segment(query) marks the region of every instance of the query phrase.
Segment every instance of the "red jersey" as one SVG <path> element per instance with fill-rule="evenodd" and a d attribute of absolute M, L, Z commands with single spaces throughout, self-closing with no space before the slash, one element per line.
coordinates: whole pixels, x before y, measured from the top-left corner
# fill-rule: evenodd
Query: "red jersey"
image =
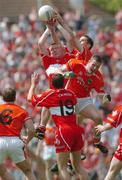
<path fill-rule="evenodd" d="M 67 63 L 69 59 L 73 58 L 74 56 L 67 51 L 66 51 L 65 55 L 63 57 L 59 58 L 57 58 L 49 56 L 42 54 L 40 54 L 42 58 L 44 69 L 45 67 L 46 73 L 48 77 L 50 88 L 53 88 L 51 81 L 52 77 L 56 70 L 58 70 L 63 64 Z"/>
<path fill-rule="evenodd" d="M 79 99 L 80 98 L 88 97 L 90 96 L 90 92 L 93 88 L 94 89 L 99 93 L 104 93 L 104 85 L 103 78 L 100 72 L 98 71 L 94 74 L 91 75 L 87 73 L 86 67 L 82 64 L 80 60 L 72 59 L 66 63 L 66 64 L 68 71 L 73 71 L 76 75 L 77 76 L 69 80 L 69 82 L 67 86 L 67 89 L 69 89 L 73 91 Z"/>
<path fill-rule="evenodd" d="M 13 104 L 8 103 L 6 104 L 1 104 L 0 107 L 0 136 L 20 136 L 20 133 L 26 120 L 28 120 L 30 118 L 27 111 L 20 107 L 20 106 Z"/>
<path fill-rule="evenodd" d="M 73 52 L 72 52 L 74 55 L 76 59 L 81 60 L 81 61 L 85 66 L 91 58 L 93 54 L 92 53 L 89 48 L 85 47 L 82 53 L 77 50 L 78 49 L 73 49 Z"/>
<path fill-rule="evenodd" d="M 113 127 L 117 128 L 122 122 L 122 105 L 121 105 L 119 106 L 118 106 L 113 110 L 111 114 L 109 114 L 106 120 L 105 121 L 105 122 L 110 123 Z M 120 136 L 120 143 L 122 143 L 122 129 L 121 127 Z"/>
<path fill-rule="evenodd" d="M 76 116 L 74 112 L 74 110 L 76 103 L 76 98 L 74 94 L 74 93 L 69 90 L 62 89 L 58 90 L 50 89 L 44 92 L 40 95 L 33 95 L 32 98 L 32 103 L 33 105 L 42 106 L 46 107 L 50 109 L 50 112 L 55 123 L 58 128 L 60 125 L 69 124 L 76 124 Z"/>
<path fill-rule="evenodd" d="M 57 90 L 53 89 L 50 89 L 38 96 L 37 95 L 33 95 L 32 100 L 33 105 L 44 106 L 50 109 L 51 114 L 54 121 L 57 127 L 55 135 L 55 142 L 56 152 L 58 153 L 63 152 L 67 153 L 66 152 L 78 151 L 82 149 L 84 143 L 82 135 L 83 135 L 83 130 L 76 122 L 76 115 L 74 112 L 75 107 L 74 107 L 76 104 L 76 97 L 72 91 L 64 89 Z"/>

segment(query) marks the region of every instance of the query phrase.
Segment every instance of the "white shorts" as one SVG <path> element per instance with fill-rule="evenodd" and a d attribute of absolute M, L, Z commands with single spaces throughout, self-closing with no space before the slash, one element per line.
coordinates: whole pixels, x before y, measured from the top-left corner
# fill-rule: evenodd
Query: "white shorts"
<path fill-rule="evenodd" d="M 78 114 L 86 107 L 91 104 L 93 104 L 93 99 L 92 101 L 91 97 L 87 97 L 85 98 L 77 98 L 77 102 L 75 112 L 76 110 L 77 115 Z"/>
<path fill-rule="evenodd" d="M 0 164 L 2 164 L 3 163 L 5 159 L 9 157 L 14 163 L 18 163 L 24 161 L 25 159 L 24 152 L 23 147 L 24 149 L 24 144 L 22 140 L 18 137 L 11 137 L 1 136 L 0 139 Z"/>
<path fill-rule="evenodd" d="M 44 145 L 44 147 L 43 151 L 41 155 L 44 161 L 45 160 L 54 160 L 55 162 L 56 158 L 56 155 L 55 146 Z"/>

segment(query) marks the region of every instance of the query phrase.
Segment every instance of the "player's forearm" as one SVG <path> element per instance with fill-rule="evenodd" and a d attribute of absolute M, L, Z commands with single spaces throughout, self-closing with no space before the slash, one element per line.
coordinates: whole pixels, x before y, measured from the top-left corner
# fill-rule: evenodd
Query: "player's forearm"
<path fill-rule="evenodd" d="M 44 32 L 39 39 L 38 44 L 39 48 L 45 47 L 44 46 L 44 45 L 47 40 L 48 36 L 50 33 L 49 29 L 47 28 Z"/>
<path fill-rule="evenodd" d="M 33 128 L 32 130 L 28 130 L 27 143 L 26 141 L 27 145 L 32 139 L 35 135 L 35 132 Z"/>
<path fill-rule="evenodd" d="M 44 107 L 41 114 L 41 120 L 40 124 L 46 127 L 46 126 L 48 122 L 50 117 L 50 113 L 49 109 L 48 109 L 45 107 Z"/>
<path fill-rule="evenodd" d="M 73 47 L 74 45 L 73 46 L 71 42 L 73 42 L 74 41 L 74 35 L 73 32 L 71 30 L 70 31 L 68 27 L 66 29 L 65 26 L 63 27 L 63 26 L 61 26 L 59 23 L 58 26 L 57 26 L 62 35 L 63 35 L 63 37 L 64 37 L 67 43 L 67 46 L 70 47 L 71 50 L 71 47 L 70 46 L 72 46 L 72 50 L 74 47 Z M 71 44 L 70 44 L 71 43 Z"/>
<path fill-rule="evenodd" d="M 102 126 L 104 126 L 103 129 L 103 131 L 106 131 L 112 129 L 114 127 L 111 125 L 112 124 L 106 123 Z"/>
<path fill-rule="evenodd" d="M 95 129 L 95 133 L 98 134 L 99 134 L 105 131 L 112 129 L 113 127 L 110 123 L 106 123 L 103 125 L 98 125 L 93 129 Z"/>
<path fill-rule="evenodd" d="M 29 119 L 25 121 L 25 126 L 27 129 L 27 134 L 26 143 L 27 145 L 30 141 L 35 135 L 35 130 L 32 119 L 30 117 Z"/>
<path fill-rule="evenodd" d="M 50 30 L 52 38 L 54 42 L 54 43 L 59 44 L 60 43 L 60 39 L 59 39 L 55 30 L 56 29 L 51 29 L 53 30 Z"/>
<path fill-rule="evenodd" d="M 33 85 L 31 85 L 31 86 L 28 93 L 27 98 L 28 101 L 31 101 L 32 99 L 33 94 L 35 93 L 35 88 L 37 88 Z"/>
<path fill-rule="evenodd" d="M 75 48 L 79 51 L 82 52 L 83 51 L 83 47 L 81 46 L 80 42 L 76 37 L 75 33 L 69 28 L 67 24 L 64 23 L 64 25 L 62 27 L 59 23 L 58 28 L 66 40 L 67 41 L 67 45 L 71 51 L 73 48 Z"/>

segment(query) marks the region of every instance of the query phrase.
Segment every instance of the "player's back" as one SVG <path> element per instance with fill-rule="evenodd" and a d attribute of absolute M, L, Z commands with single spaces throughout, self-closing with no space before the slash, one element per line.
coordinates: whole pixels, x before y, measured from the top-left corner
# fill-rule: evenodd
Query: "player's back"
<path fill-rule="evenodd" d="M 74 109 L 75 109 L 76 101 L 76 97 L 72 91 L 64 89 L 58 89 L 60 90 L 53 89 L 52 89 L 45 91 L 45 92 L 38 96 L 39 95 L 33 95 L 32 101 L 33 105 L 43 106 L 49 108 L 50 111 L 53 119 L 56 125 L 58 126 L 64 124 L 76 124 L 76 117 Z"/>
<path fill-rule="evenodd" d="M 28 116 L 28 115 L 27 111 L 22 108 L 19 106 L 12 103 L 8 103 L 4 104 L 1 104 L 0 107 L 0 136 L 19 136 L 22 128 L 24 124 L 25 120 Z"/>

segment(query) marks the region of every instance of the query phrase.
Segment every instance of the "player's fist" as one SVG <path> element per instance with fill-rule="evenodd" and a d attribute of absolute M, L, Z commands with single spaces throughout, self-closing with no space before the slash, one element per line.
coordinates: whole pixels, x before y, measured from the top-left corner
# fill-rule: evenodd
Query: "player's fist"
<path fill-rule="evenodd" d="M 36 86 L 39 82 L 40 79 L 40 75 L 38 73 L 34 72 L 31 76 L 31 85 L 32 85 Z"/>
<path fill-rule="evenodd" d="M 41 125 L 37 128 L 36 129 L 35 137 L 36 137 L 41 140 L 43 140 L 45 135 L 46 127 L 43 125 Z"/>

